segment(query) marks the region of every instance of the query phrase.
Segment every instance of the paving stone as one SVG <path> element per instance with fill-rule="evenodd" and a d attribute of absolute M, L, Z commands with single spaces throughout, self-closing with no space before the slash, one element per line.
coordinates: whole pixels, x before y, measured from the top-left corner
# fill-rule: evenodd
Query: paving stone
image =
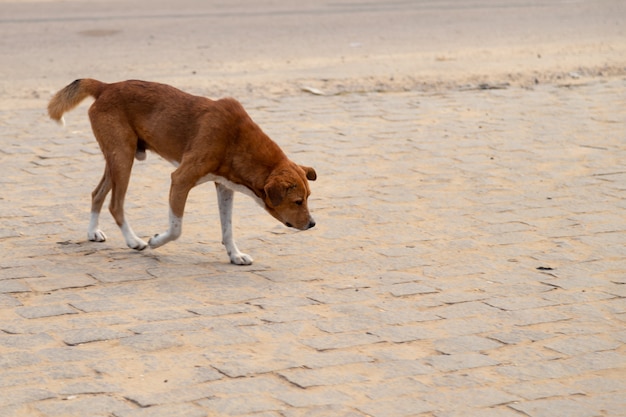
<path fill-rule="evenodd" d="M 123 410 L 114 412 L 114 417 L 144 417 L 142 416 L 151 417 L 205 417 L 209 416 L 208 412 L 197 406 L 187 403 L 180 404 L 171 404 L 137 409 Z"/>
<path fill-rule="evenodd" d="M 416 295 L 421 294 L 428 294 L 437 293 L 438 290 L 422 284 L 416 283 L 403 283 L 399 284 L 395 284 L 388 287 L 387 288 L 383 287 L 380 289 L 387 290 L 394 296 L 399 297 Z"/>
<path fill-rule="evenodd" d="M 81 366 L 82 364 L 63 363 L 60 365 L 56 365 L 48 366 L 45 368 L 39 367 L 40 371 L 46 373 L 44 374 L 55 380 L 73 380 L 83 378 L 87 378 L 92 377 L 92 374 L 87 370 Z"/>
<path fill-rule="evenodd" d="M 434 386 L 445 388 L 478 388 L 497 384 L 497 379 L 493 375 L 490 368 L 476 368 L 471 371 L 461 370 L 454 372 L 450 372 L 436 375 L 433 379 Z"/>
<path fill-rule="evenodd" d="M 537 309 L 531 309 L 529 310 L 525 310 L 505 312 L 503 315 L 509 322 L 518 326 L 527 326 L 544 323 L 550 323 L 568 320 L 572 317 L 568 315 L 555 310 Z"/>
<path fill-rule="evenodd" d="M 16 293 L 27 292 L 31 289 L 20 280 L 14 279 L 8 280 L 0 280 L 0 293 Z"/>
<path fill-rule="evenodd" d="M 558 304 L 556 302 L 537 297 L 502 297 L 500 298 L 491 298 L 484 301 L 487 304 L 500 309 L 509 311 L 520 310 L 525 310 Z"/>
<path fill-rule="evenodd" d="M 580 380 L 576 381 L 575 385 L 577 389 L 586 394 L 593 393 L 604 393 L 623 392 L 626 388 L 626 381 L 621 376 L 621 370 L 618 368 L 615 373 L 609 374 L 610 375 L 596 376 L 592 375 Z"/>
<path fill-rule="evenodd" d="M 432 312 L 443 318 L 461 318 L 482 315 L 489 317 L 498 317 L 502 313 L 499 309 L 490 306 L 484 302 L 472 301 L 467 302 L 457 303 L 444 306 L 432 310 Z"/>
<path fill-rule="evenodd" d="M 574 395 L 584 395 L 585 393 L 580 389 L 575 386 L 570 386 L 558 381 L 550 381 L 544 382 L 534 381 L 531 381 L 502 387 L 505 391 L 528 400 L 534 400 L 553 397 L 568 397 Z"/>
<path fill-rule="evenodd" d="M 93 396 L 82 396 L 68 400 L 58 400 L 58 399 L 39 402 L 34 405 L 34 408 L 44 415 L 72 415 L 106 416 L 115 415 L 118 413 L 133 409 L 128 403 L 122 400 L 104 394 Z"/>
<path fill-rule="evenodd" d="M 176 332 L 187 332 L 198 331 L 206 327 L 205 324 L 196 320 L 183 320 L 181 321 L 153 322 L 128 327 L 130 328 L 127 329 L 137 334 L 167 332 L 167 333 Z"/>
<path fill-rule="evenodd" d="M 229 359 L 221 361 L 211 361 L 211 365 L 221 373 L 231 378 L 238 378 L 267 373 L 298 366 L 296 359 L 275 359 L 261 360 L 248 357 L 234 360 Z"/>
<path fill-rule="evenodd" d="M 367 381 L 369 379 L 364 376 L 356 373 L 346 372 L 346 369 L 339 367 L 326 367 L 315 369 L 291 369 L 280 371 L 278 374 L 286 379 L 293 384 L 301 388 L 308 388 L 318 386 L 326 386 Z"/>
<path fill-rule="evenodd" d="M 551 291 L 548 293 L 542 295 L 542 297 L 548 300 L 556 302 L 562 305 L 567 304 L 584 303 L 613 298 L 613 295 L 601 292 L 597 292 L 588 290 L 577 292 L 573 292 Z"/>
<path fill-rule="evenodd" d="M 568 358 L 563 361 L 564 365 L 581 373 L 592 371 L 597 371 L 611 369 L 619 369 L 626 368 L 626 356 L 616 351 L 601 351 L 599 352 L 592 352 Z"/>
<path fill-rule="evenodd" d="M 202 276 L 206 275 L 207 271 L 203 266 L 195 265 L 187 265 L 183 267 L 176 267 L 160 266 L 147 269 L 148 274 L 153 277 L 157 278 L 170 279 L 175 279 L 183 277 L 194 276 Z"/>
<path fill-rule="evenodd" d="M 81 344 L 122 338 L 130 336 L 132 333 L 120 332 L 111 329 L 103 328 L 89 328 L 87 329 L 82 329 L 70 330 L 62 334 L 63 342 L 71 346 Z"/>
<path fill-rule="evenodd" d="M 13 297 L 6 294 L 0 294 L 0 308 L 7 308 L 11 307 L 22 306 L 22 305 L 23 304 Z"/>
<path fill-rule="evenodd" d="M 0 417 L 14 417 L 24 415 L 28 415 L 28 410 L 26 410 L 30 407 L 27 405 L 15 405 L 11 406 L 7 406 L 0 408 Z"/>
<path fill-rule="evenodd" d="M 362 331 L 370 328 L 375 325 L 370 317 L 335 317 L 330 319 L 320 320 L 316 321 L 316 327 L 325 332 L 330 333 L 341 333 L 358 331 Z"/>
<path fill-rule="evenodd" d="M 375 299 L 375 296 L 365 291 L 359 291 L 358 287 L 353 289 L 336 290 L 320 292 L 311 296 L 311 300 L 313 300 L 317 303 L 326 304 L 334 304 L 353 303 L 370 301 Z"/>
<path fill-rule="evenodd" d="M 35 319 L 40 318 L 57 316 L 69 314 L 76 314 L 79 312 L 67 305 L 57 304 L 55 305 L 27 306 L 16 308 L 15 312 L 24 317 L 30 319 Z"/>
<path fill-rule="evenodd" d="M 227 398 L 210 398 L 196 402 L 201 406 L 210 411 L 210 413 L 221 415 L 243 415 L 252 414 L 257 415 L 262 412 L 276 410 L 283 410 L 285 407 L 283 403 L 268 397 L 255 395 L 253 396 L 247 395 L 239 395 L 239 396 Z"/>
<path fill-rule="evenodd" d="M 412 283 L 420 280 L 424 278 L 417 274 L 400 271 L 387 271 L 375 274 L 369 278 L 378 282 L 383 285 L 390 285 L 397 284 Z"/>
<path fill-rule="evenodd" d="M 521 368 L 518 366 L 510 366 L 504 365 L 497 368 L 497 372 L 522 381 L 527 381 L 533 379 L 548 379 L 569 378 L 582 375 L 588 372 L 624 367 L 624 359 L 622 355 L 612 351 L 605 352 L 595 352 L 574 357 L 559 360 L 535 361 Z"/>
<path fill-rule="evenodd" d="M 335 349 L 340 349 L 374 343 L 381 341 L 381 339 L 378 335 L 363 333 L 358 333 L 356 334 L 339 334 L 328 336 L 323 336 L 302 340 L 301 343 L 305 345 L 320 351 Z"/>
<path fill-rule="evenodd" d="M 41 349 L 43 350 L 38 351 L 38 355 L 52 362 L 59 363 L 74 362 L 78 361 L 95 360 L 99 359 L 104 356 L 104 352 L 99 350 L 82 348 L 82 346 L 78 345 L 76 346 L 60 347 Z"/>
<path fill-rule="evenodd" d="M 44 346 L 53 343 L 54 339 L 49 335 L 45 333 L 30 334 L 26 335 L 16 334 L 0 334 L 0 345 L 14 348 L 25 349 Z"/>
<path fill-rule="evenodd" d="M 67 317 L 64 323 L 68 323 L 66 327 L 70 327 L 74 329 L 97 327 L 114 327 L 126 325 L 129 323 L 129 318 L 118 314 L 110 315 L 106 313 L 104 314 L 80 314 Z M 65 317 L 60 317 L 59 320 L 61 320 Z"/>
<path fill-rule="evenodd" d="M 461 417 L 466 416 L 468 412 L 478 414 L 482 417 L 519 417 L 519 413 L 505 406 L 501 407 L 495 408 L 482 408 L 470 409 L 469 411 L 449 410 L 441 411 L 437 411 L 433 413 L 435 417 Z"/>
<path fill-rule="evenodd" d="M 120 344 L 134 350 L 151 352 L 181 346 L 184 344 L 175 336 L 166 334 L 150 333 L 141 334 L 127 337 L 120 339 Z"/>
<path fill-rule="evenodd" d="M 151 391 L 146 393 L 131 393 L 126 396 L 126 398 L 144 408 L 159 405 L 165 405 L 169 403 L 179 403 L 195 401 L 210 397 L 211 393 L 209 387 L 205 386 L 196 386 L 169 390 L 160 392 Z"/>
<path fill-rule="evenodd" d="M 529 341 L 533 342 L 551 338 L 553 335 L 549 333 L 535 330 L 524 329 L 520 328 L 515 328 L 510 331 L 506 332 L 489 333 L 489 338 L 499 341 L 506 344 L 519 344 L 523 342 Z"/>
<path fill-rule="evenodd" d="M 366 417 L 366 415 L 351 407 L 342 405 L 323 405 L 321 406 L 317 406 L 305 408 L 289 408 L 282 411 L 280 417 L 322 417 L 328 416 L 345 417 Z M 269 417 L 278 417 L 280 416 L 266 416 Z"/>
<path fill-rule="evenodd" d="M 251 312 L 256 311 L 254 307 L 246 304 L 227 304 L 223 305 L 219 305 L 205 306 L 194 307 L 188 310 L 196 314 L 206 316 L 220 316 L 247 313 Z"/>
<path fill-rule="evenodd" d="M 459 318 L 443 320 L 437 327 L 439 332 L 437 336 L 447 335 L 452 337 L 484 333 L 494 327 L 482 317 L 474 317 L 472 318 Z"/>
<path fill-rule="evenodd" d="M 23 371 L 12 369 L 12 372 L 7 372 L 5 367 L 5 371 L 0 380 L 0 388 L 8 387 L 31 386 L 41 385 L 45 383 L 45 379 L 41 375 L 41 373 L 29 371 Z"/>
<path fill-rule="evenodd" d="M 597 336 L 582 336 L 580 337 L 572 337 L 549 341 L 544 344 L 545 347 L 570 356 L 593 352 L 618 349 L 621 345 L 619 342 L 610 340 L 604 340 Z"/>
<path fill-rule="evenodd" d="M 285 323 L 306 321 L 309 322 L 309 321 L 314 322 L 321 318 L 320 316 L 313 313 L 311 313 L 300 308 L 297 312 L 289 309 L 283 310 L 278 310 L 270 311 L 255 315 L 257 318 L 265 322 L 274 323 Z"/>
<path fill-rule="evenodd" d="M 16 352 L 11 352 L 3 353 L 0 357 L 0 369 L 16 368 L 14 367 L 29 366 L 35 364 L 41 361 L 41 358 L 29 352 L 23 351 Z"/>
<path fill-rule="evenodd" d="M 304 297 L 282 297 L 278 299 L 260 299 L 252 301 L 251 304 L 257 306 L 261 307 L 263 309 L 269 309 L 277 307 L 286 308 L 293 308 L 314 305 L 318 303 L 311 299 Z"/>
<path fill-rule="evenodd" d="M 323 351 L 306 352 L 299 355 L 299 362 L 301 366 L 304 366 L 310 369 L 322 368 L 332 366 L 344 365 L 374 361 L 374 358 L 360 353 L 345 352 L 340 350 L 325 350 Z"/>
<path fill-rule="evenodd" d="M 436 409 L 436 407 L 421 399 L 409 397 L 402 397 L 393 400 L 379 401 L 358 405 L 357 409 L 373 417 L 392 417 L 415 416 L 424 413 L 430 412 Z"/>
<path fill-rule="evenodd" d="M 336 389 L 318 388 L 313 388 L 306 390 L 298 390 L 294 389 L 288 390 L 284 390 L 271 394 L 277 399 L 293 407 L 311 407 L 324 405 L 345 404 L 351 400 L 349 396 Z"/>
<path fill-rule="evenodd" d="M 154 279 L 155 277 L 151 275 L 143 274 L 145 275 L 140 275 L 136 273 L 126 273 L 123 271 L 109 271 L 103 272 L 95 271 L 88 274 L 94 278 L 98 281 L 104 283 L 115 283 L 131 281 L 141 281 Z"/>
<path fill-rule="evenodd" d="M 224 397 L 251 394 L 259 396 L 264 396 L 268 393 L 280 391 L 291 385 L 287 381 L 272 373 L 256 374 L 249 377 L 244 376 L 239 378 L 229 378 L 225 377 L 210 384 L 210 389 L 213 395 L 220 397 Z"/>
<path fill-rule="evenodd" d="M 591 397 L 581 398 L 575 398 L 581 407 L 591 410 L 598 410 L 600 412 L 610 416 L 623 414 L 624 407 L 626 403 L 621 396 L 610 393 L 604 393 L 599 395 L 595 395 Z"/>
<path fill-rule="evenodd" d="M 58 394 L 66 396 L 72 396 L 88 394 L 92 394 L 115 393 L 121 391 L 121 387 L 116 385 L 104 382 L 98 381 L 83 381 L 69 384 L 62 388 L 63 389 L 58 390 Z"/>
<path fill-rule="evenodd" d="M 378 329 L 372 330 L 371 333 L 377 336 L 382 340 L 397 343 L 402 343 L 414 341 L 434 339 L 440 336 L 439 332 L 420 325 L 405 325 L 401 326 L 389 326 Z"/>
<path fill-rule="evenodd" d="M 192 345 L 200 347 L 209 347 L 217 345 L 251 344 L 258 341 L 255 337 L 236 327 L 218 327 L 198 332 L 188 332 L 184 334 L 185 340 Z"/>
<path fill-rule="evenodd" d="M 9 280 L 23 278 L 43 277 L 40 271 L 36 268 L 32 266 L 15 266 L 13 267 L 0 267 L 0 280 Z"/>
<path fill-rule="evenodd" d="M 183 319 L 187 318 L 194 317 L 194 314 L 187 311 L 171 310 L 154 310 L 150 311 L 142 311 L 133 315 L 136 319 L 148 322 L 163 321 Z"/>
<path fill-rule="evenodd" d="M 34 291 L 45 292 L 68 288 L 80 288 L 94 285 L 98 282 L 91 277 L 84 275 L 67 275 L 69 276 L 64 276 L 33 278 L 26 278 L 25 281 Z"/>
<path fill-rule="evenodd" d="M 370 318 L 371 320 L 380 321 L 386 324 L 393 325 L 402 325 L 410 323 L 429 321 L 440 320 L 441 318 L 436 312 L 431 310 L 427 311 L 421 311 L 413 309 L 408 309 L 399 308 L 387 311 L 378 312 Z"/>
<path fill-rule="evenodd" d="M 482 409 L 482 408 L 493 407 L 501 405 L 508 405 L 512 403 L 517 402 L 520 398 L 502 391 L 496 388 L 490 387 L 479 387 L 460 390 L 449 391 L 439 390 L 430 394 L 429 401 L 441 404 L 462 404 L 468 407 Z"/>
<path fill-rule="evenodd" d="M 382 374 L 386 379 L 426 375 L 433 372 L 433 368 L 421 360 L 389 360 L 381 363 L 376 363 L 376 362 L 364 364 L 363 368 L 370 371 L 373 374 Z"/>
<path fill-rule="evenodd" d="M 447 372 L 465 369 L 499 365 L 499 362 L 485 355 L 477 353 L 457 353 L 454 354 L 434 356 L 424 359 L 427 363 L 442 371 Z"/>
<path fill-rule="evenodd" d="M 124 304 L 114 300 L 104 299 L 97 299 L 95 300 L 73 301 L 69 303 L 73 307 L 84 312 L 96 312 L 117 311 L 131 309 L 133 308 L 133 305 Z"/>
<path fill-rule="evenodd" d="M 599 410 L 590 409 L 583 406 L 583 403 L 572 398 L 562 398 L 549 398 L 510 404 L 510 407 L 531 417 L 545 417 L 557 415 L 565 415 L 573 417 L 592 417 L 598 415 Z"/>
<path fill-rule="evenodd" d="M 403 377 L 385 381 L 385 383 L 374 386 L 368 386 L 364 392 L 367 397 L 373 400 L 381 400 L 398 397 L 411 396 L 415 397 L 420 393 L 428 393 L 431 389 L 430 387 L 410 377 Z"/>
<path fill-rule="evenodd" d="M 523 344 L 521 345 L 509 346 L 489 353 L 491 357 L 500 361 L 504 364 L 511 364 L 523 368 L 529 366 L 531 367 L 539 363 L 546 361 L 554 361 L 559 359 L 563 359 L 563 355 L 549 349 L 542 348 L 540 344 L 531 344 L 527 345 Z"/>
<path fill-rule="evenodd" d="M 36 388 L 3 388 L 2 396 L 0 396 L 0 407 L 5 407 L 14 405 L 18 405 L 54 398 L 56 395 L 48 390 Z"/>
<path fill-rule="evenodd" d="M 469 352 L 479 352 L 497 348 L 503 345 L 492 340 L 481 337 L 470 335 L 464 336 L 435 340 L 433 343 L 436 349 L 442 353 L 450 355 L 451 354 Z"/>

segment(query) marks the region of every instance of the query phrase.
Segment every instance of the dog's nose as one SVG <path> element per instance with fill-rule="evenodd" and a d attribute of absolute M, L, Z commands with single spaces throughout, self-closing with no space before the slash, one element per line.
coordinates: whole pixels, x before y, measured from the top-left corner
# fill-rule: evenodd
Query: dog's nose
<path fill-rule="evenodd" d="M 314 227 L 316 224 L 316 222 L 312 219 L 310 219 L 308 226 L 309 229 Z"/>

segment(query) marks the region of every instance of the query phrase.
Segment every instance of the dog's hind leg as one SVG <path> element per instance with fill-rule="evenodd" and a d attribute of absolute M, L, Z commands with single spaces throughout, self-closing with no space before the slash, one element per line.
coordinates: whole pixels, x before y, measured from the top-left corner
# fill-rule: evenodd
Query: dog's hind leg
<path fill-rule="evenodd" d="M 137 139 L 133 131 L 117 119 L 115 115 L 99 113 L 94 103 L 90 109 L 89 114 L 92 123 L 92 129 L 105 158 L 106 164 L 105 172 L 101 181 L 92 194 L 92 219 L 90 223 L 90 231 L 97 231 L 98 214 L 108 191 L 112 191 L 109 209 L 116 223 L 120 228 L 128 247 L 138 250 L 144 250 L 148 245 L 135 234 L 124 216 L 124 201 L 128 187 L 136 149 Z"/>
<path fill-rule="evenodd" d="M 112 185 L 112 195 L 109 209 L 114 219 L 121 230 L 126 242 L 127 246 L 133 249 L 142 250 L 147 247 L 147 243 L 138 237 L 134 232 L 124 215 L 124 205 L 125 195 L 128 188 L 134 155 L 134 148 L 127 152 L 118 152 L 117 155 L 112 156 L 110 161 L 107 162 L 111 168 L 110 172 Z M 114 170 L 113 166 L 117 167 Z"/>
<path fill-rule="evenodd" d="M 88 239 L 91 241 L 102 242 L 106 240 L 106 235 L 98 227 L 100 212 L 107 194 L 108 194 L 111 189 L 111 182 L 108 165 L 107 165 L 101 180 L 92 193 L 91 217 L 88 229 Z"/>
<path fill-rule="evenodd" d="M 230 258 L 231 263 L 239 265 L 251 265 L 253 261 L 252 257 L 240 251 L 234 241 L 232 229 L 232 216 L 234 193 L 235 192 L 222 184 L 215 182 L 217 192 L 219 212 L 222 232 L 222 242 L 225 247 Z"/>

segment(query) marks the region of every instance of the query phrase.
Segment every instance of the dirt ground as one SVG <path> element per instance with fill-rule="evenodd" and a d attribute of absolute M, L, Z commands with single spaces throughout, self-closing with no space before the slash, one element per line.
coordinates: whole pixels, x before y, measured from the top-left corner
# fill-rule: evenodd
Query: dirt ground
<path fill-rule="evenodd" d="M 132 78 L 166 82 L 213 96 L 257 94 L 261 96 L 291 94 L 303 87 L 314 87 L 331 94 L 344 92 L 428 90 L 481 84 L 530 86 L 546 82 L 575 82 L 582 78 L 623 74 L 626 51 L 624 27 L 625 4 L 619 1 L 553 1 L 525 4 L 511 1 L 383 2 L 342 1 L 338 3 L 270 1 L 207 2 L 188 0 L 179 2 L 71 1 L 3 1 L 0 20 L 2 63 L 0 67 L 0 89 L 3 97 L 2 108 L 41 106 L 52 93 L 75 78 L 90 77 L 109 82 Z"/>

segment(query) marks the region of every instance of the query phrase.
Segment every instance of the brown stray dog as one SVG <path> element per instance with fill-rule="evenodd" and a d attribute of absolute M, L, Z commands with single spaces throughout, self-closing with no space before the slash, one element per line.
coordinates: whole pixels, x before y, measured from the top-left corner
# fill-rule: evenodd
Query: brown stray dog
<path fill-rule="evenodd" d="M 64 113 L 72 109 L 88 96 L 96 98 L 89 111 L 92 129 L 106 161 L 103 177 L 92 193 L 91 219 L 88 230 L 88 240 L 102 242 L 107 237 L 98 227 L 99 214 L 108 192 L 112 190 L 110 211 L 130 248 L 142 250 L 148 245 L 154 249 L 179 237 L 182 231 L 182 219 L 188 194 L 193 187 L 208 181 L 214 181 L 216 185 L 222 232 L 222 241 L 233 264 L 248 265 L 253 261 L 251 257 L 239 251 L 233 239 L 232 228 L 233 191 L 239 191 L 250 196 L 274 217 L 287 226 L 303 230 L 314 227 L 315 223 L 308 211 L 307 202 L 310 192 L 308 181 L 317 179 L 315 169 L 291 162 L 276 143 L 269 138 L 249 116 L 237 100 L 229 98 L 214 101 L 207 98 L 188 94 L 168 85 L 134 80 L 108 84 L 92 79 L 78 79 L 59 91 L 51 100 L 48 106 L 49 117 L 60 122 Z M 177 167 L 172 174 L 169 198 L 169 229 L 145 242 L 134 233 L 124 215 L 123 206 L 134 158 L 144 160 L 146 150 L 154 151 Z"/>

